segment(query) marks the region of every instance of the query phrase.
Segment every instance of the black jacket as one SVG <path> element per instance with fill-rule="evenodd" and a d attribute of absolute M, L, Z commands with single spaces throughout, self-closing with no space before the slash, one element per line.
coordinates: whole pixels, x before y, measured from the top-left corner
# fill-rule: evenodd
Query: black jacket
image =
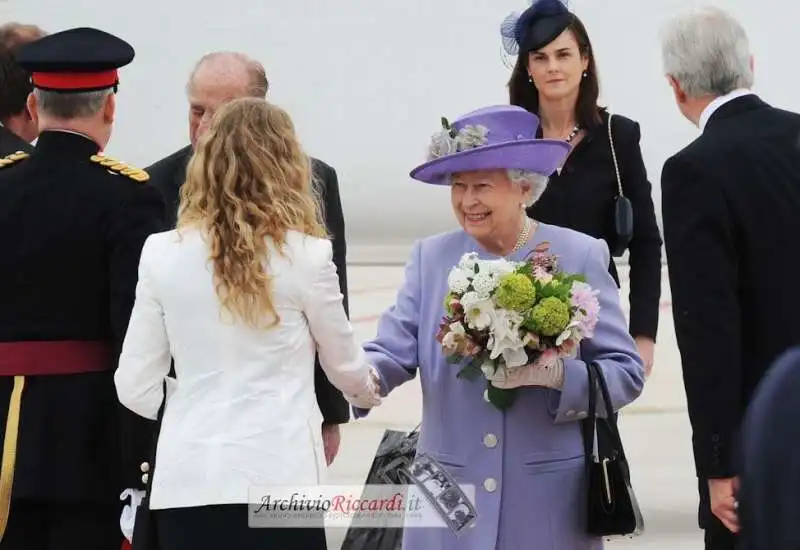
<path fill-rule="evenodd" d="M 6 156 L 20 151 L 30 153 L 35 147 L 4 126 L 0 126 L 0 156 Z"/>
<path fill-rule="evenodd" d="M 30 157 L 0 168 L 0 315 L 0 343 L 83 340 L 104 343 L 114 352 L 106 372 L 27 376 L 22 396 L 13 491 L 14 498 L 59 501 L 74 507 L 76 502 L 119 503 L 120 492 L 126 488 L 143 488 L 140 478 L 141 447 L 149 448 L 151 423 L 124 408 L 117 399 L 113 375 L 135 298 L 140 250 L 149 234 L 163 230 L 163 203 L 157 190 L 144 183 L 110 171 L 89 159 L 100 149 L 92 140 L 70 132 L 44 131 Z M 4 438 L 14 376 L 0 376 L 0 442 Z"/>
<path fill-rule="evenodd" d="M 739 512 L 742 531 L 742 550 L 795 550 L 800 547 L 800 444 L 797 437 L 800 412 L 800 347 L 796 347 L 782 355 L 765 376 L 753 397 L 743 424 L 742 445 L 743 457 L 739 498 Z"/>
<path fill-rule="evenodd" d="M 614 241 L 614 199 L 618 193 L 618 184 L 607 129 L 608 112 L 601 111 L 602 123 L 590 129 L 570 154 L 560 173 L 554 173 L 541 197 L 528 211 L 531 216 L 540 221 L 573 229 L 604 240 L 611 245 Z M 613 139 L 624 193 L 631 200 L 634 216 L 634 234 L 629 246 L 630 286 L 630 332 L 633 337 L 644 336 L 656 339 L 658 327 L 661 280 L 661 236 L 657 225 L 651 193 L 651 184 L 648 179 L 640 148 L 640 131 L 638 123 L 615 113 L 612 122 Z M 619 286 L 619 280 L 613 258 L 608 269 Z"/>
<path fill-rule="evenodd" d="M 795 292 L 800 264 L 796 241 L 800 231 L 800 115 L 771 107 L 753 94 L 729 101 L 712 114 L 702 135 L 667 161 L 662 170 L 662 210 L 677 342 L 680 350 L 698 477 L 703 478 L 725 478 L 736 474 L 734 459 L 741 420 L 753 393 L 768 368 L 781 353 L 800 342 L 800 293 Z"/>
<path fill-rule="evenodd" d="M 323 212 L 328 232 L 332 235 L 333 260 L 337 268 L 341 291 L 344 297 L 345 311 L 349 314 L 348 292 L 347 286 L 345 224 L 341 204 L 337 174 L 333 168 L 320 160 L 312 159 L 312 165 L 315 178 L 321 185 Z M 147 170 L 151 177 L 151 183 L 161 191 L 166 205 L 166 217 L 169 227 L 174 229 L 180 199 L 179 191 L 185 180 L 187 164 L 192 154 L 192 146 L 187 146 L 151 165 Z M 315 369 L 315 386 L 318 404 L 325 422 L 340 424 L 348 422 L 350 417 L 349 405 L 340 391 L 327 379 L 317 357 Z"/>

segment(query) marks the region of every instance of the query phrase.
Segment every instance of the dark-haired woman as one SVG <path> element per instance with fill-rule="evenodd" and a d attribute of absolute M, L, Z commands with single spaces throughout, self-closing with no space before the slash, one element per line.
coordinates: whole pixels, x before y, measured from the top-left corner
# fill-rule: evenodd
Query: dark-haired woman
<path fill-rule="evenodd" d="M 539 201 L 528 210 L 530 216 L 543 222 L 570 228 L 606 240 L 613 255 L 620 256 L 627 250 L 629 254 L 630 280 L 630 330 L 649 375 L 652 368 L 659 313 L 662 241 L 656 220 L 649 182 L 640 147 L 640 128 L 636 121 L 613 114 L 609 139 L 609 112 L 598 106 L 599 84 L 594 55 L 586 29 L 577 16 L 570 12 L 560 0 L 537 0 L 520 16 L 511 16 L 501 25 L 505 49 L 518 57 L 509 83 L 510 103 L 525 108 L 539 116 L 541 137 L 564 139 L 574 147 L 559 171 L 551 175 L 549 184 Z M 632 235 L 616 231 L 615 203 L 620 187 L 632 206 Z M 619 277 L 613 259 L 608 268 L 619 286 Z"/>

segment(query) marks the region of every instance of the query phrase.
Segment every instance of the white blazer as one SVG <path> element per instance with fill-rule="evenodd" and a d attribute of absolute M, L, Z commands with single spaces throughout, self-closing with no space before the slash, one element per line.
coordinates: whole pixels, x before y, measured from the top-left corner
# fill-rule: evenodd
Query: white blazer
<path fill-rule="evenodd" d="M 272 276 L 274 304 L 282 322 L 272 330 L 257 330 L 223 319 L 213 280 L 208 247 L 198 231 L 183 231 L 180 239 L 175 230 L 149 236 L 142 250 L 136 297 L 115 380 L 119 399 L 124 406 L 146 418 L 155 419 L 163 397 L 163 381 L 174 358 L 177 383 L 170 389 L 158 444 L 150 505 L 154 509 L 248 502 L 248 489 L 279 484 L 310 485 L 321 483 L 326 467 L 321 436 L 322 416 L 317 404 L 314 382 L 315 350 L 330 381 L 346 394 L 369 394 L 370 386 L 369 368 L 345 313 L 330 242 L 291 231 L 283 257 L 272 247 L 267 268 Z"/>

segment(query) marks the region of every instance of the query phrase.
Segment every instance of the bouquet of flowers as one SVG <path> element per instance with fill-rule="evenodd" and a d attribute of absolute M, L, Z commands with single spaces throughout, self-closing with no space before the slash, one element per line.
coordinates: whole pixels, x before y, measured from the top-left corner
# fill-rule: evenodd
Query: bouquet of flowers
<path fill-rule="evenodd" d="M 479 260 L 476 252 L 465 254 L 448 275 L 449 292 L 444 299 L 445 314 L 436 337 L 450 363 L 464 365 L 457 376 L 472 380 L 481 375 L 486 379 L 489 399 L 497 408 L 504 409 L 512 404 L 516 389 L 500 389 L 489 383 L 499 368 L 510 370 L 525 367 L 542 359 L 574 357 L 582 340 L 592 336 L 597 322 L 600 307 L 594 290 L 585 282 L 583 275 L 563 273 L 558 267 L 556 257 L 548 253 L 547 243 L 540 245 L 525 261 Z"/>

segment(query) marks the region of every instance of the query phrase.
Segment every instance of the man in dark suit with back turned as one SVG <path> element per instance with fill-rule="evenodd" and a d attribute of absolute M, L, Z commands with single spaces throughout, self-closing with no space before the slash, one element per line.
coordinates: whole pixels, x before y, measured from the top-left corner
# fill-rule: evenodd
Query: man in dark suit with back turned
<path fill-rule="evenodd" d="M 800 294 L 794 291 L 800 264 L 796 243 L 800 228 L 800 115 L 774 108 L 749 91 L 753 81 L 753 63 L 746 34 L 737 21 L 718 9 L 708 8 L 683 13 L 666 27 L 662 45 L 665 71 L 681 113 L 702 131 L 699 137 L 665 162 L 662 173 L 662 203 L 664 232 L 677 341 L 680 350 L 700 493 L 700 525 L 705 531 L 706 549 L 733 549 L 737 543 L 737 484 L 740 424 L 753 393 L 765 372 L 778 356 L 800 340 Z"/>
<path fill-rule="evenodd" d="M 19 48 L 46 35 L 43 30 L 33 25 L 26 25 L 18 23 L 8 23 L 0 27 L 0 125 L 0 157 L 20 151 L 30 153 L 33 149 L 31 142 L 35 140 L 38 134 L 38 125 L 32 117 L 27 106 L 27 99 L 33 88 L 28 74 L 17 62 L 15 55 Z"/>
<path fill-rule="evenodd" d="M 152 184 L 162 191 L 167 207 L 166 217 L 169 224 L 174 228 L 179 202 L 179 193 L 185 179 L 186 166 L 198 139 L 206 130 L 211 118 L 219 107 L 229 100 L 248 96 L 265 98 L 268 90 L 268 82 L 263 65 L 243 54 L 235 52 L 214 52 L 203 57 L 196 65 L 187 83 L 187 92 L 189 103 L 189 131 L 191 144 L 164 158 L 147 168 Z M 337 176 L 334 169 L 322 161 L 311 158 L 315 181 L 320 187 L 324 217 L 328 231 L 332 235 L 333 259 L 337 269 L 345 310 L 349 313 L 346 268 L 345 224 L 341 206 Z M 318 404 L 323 416 L 322 433 L 327 463 L 331 463 L 337 454 L 340 441 L 339 425 L 349 420 L 349 406 L 342 394 L 326 377 L 317 358 L 315 370 L 315 386 Z"/>

